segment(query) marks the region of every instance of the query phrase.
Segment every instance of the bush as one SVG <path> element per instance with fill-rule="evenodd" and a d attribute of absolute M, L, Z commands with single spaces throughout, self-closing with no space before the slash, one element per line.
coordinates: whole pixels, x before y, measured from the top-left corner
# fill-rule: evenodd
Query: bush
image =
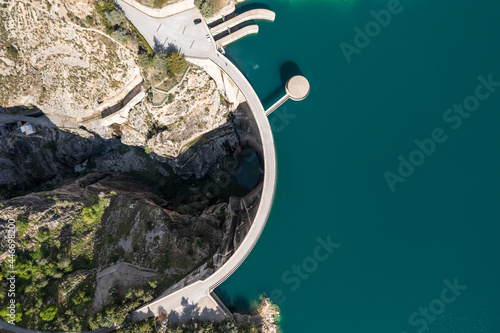
<path fill-rule="evenodd" d="M 208 18 L 213 16 L 215 14 L 215 10 L 211 3 L 207 2 L 204 2 L 201 6 L 200 11 L 202 15 L 203 16 Z"/>
<path fill-rule="evenodd" d="M 90 15 L 88 15 L 87 17 L 86 15 L 85 21 L 87 25 L 92 26 L 94 25 L 94 17 Z"/>
<path fill-rule="evenodd" d="M 48 230 L 43 230 L 38 232 L 36 237 L 38 241 L 38 242 L 43 243 L 47 241 L 49 239 L 50 235 L 50 231 Z"/>
<path fill-rule="evenodd" d="M 150 68 L 152 65 L 153 67 L 153 58 L 150 54 L 144 53 L 140 53 L 138 56 L 138 65 L 145 69 Z"/>
<path fill-rule="evenodd" d="M 195 0 L 194 2 L 195 6 L 199 9 L 202 15 L 203 16 L 209 18 L 207 17 L 212 17 L 215 13 L 215 8 L 217 4 L 217 0 Z"/>
<path fill-rule="evenodd" d="M 50 306 L 44 310 L 40 313 L 40 317 L 45 321 L 52 321 L 55 317 L 57 313 L 57 308 L 53 307 L 54 306 Z"/>
<path fill-rule="evenodd" d="M 18 55 L 18 51 L 13 45 L 9 45 L 7 48 L 7 54 L 9 58 L 13 59 L 17 59 Z"/>
<path fill-rule="evenodd" d="M 125 21 L 125 17 L 122 12 L 121 12 L 117 10 L 113 10 L 109 12 L 105 12 L 105 16 L 108 21 L 113 25 L 120 25 Z"/>
<path fill-rule="evenodd" d="M 159 53 L 156 53 L 153 59 L 153 64 L 155 68 L 156 69 L 160 72 L 165 73 L 167 73 L 168 68 L 167 55 L 168 54 L 161 52 L 157 52 Z"/>
<path fill-rule="evenodd" d="M 119 30 L 114 31 L 113 36 L 117 41 L 121 43 L 125 43 L 127 40 L 128 33 L 125 29 L 121 28 L 117 29 Z"/>

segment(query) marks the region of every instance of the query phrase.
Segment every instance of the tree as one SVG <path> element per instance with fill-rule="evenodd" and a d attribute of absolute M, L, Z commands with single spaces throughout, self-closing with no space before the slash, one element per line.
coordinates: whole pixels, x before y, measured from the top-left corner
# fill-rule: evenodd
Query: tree
<path fill-rule="evenodd" d="M 105 16 L 108 21 L 113 25 L 120 25 L 124 22 L 125 18 L 125 17 L 122 12 L 121 12 L 117 10 L 113 10 L 109 12 L 105 12 Z"/>
<path fill-rule="evenodd" d="M 215 9 L 213 4 L 213 0 L 194 0 L 194 2 L 195 6 L 199 9 L 203 17 L 212 17 L 215 13 Z"/>
<path fill-rule="evenodd" d="M 168 69 L 167 56 L 167 54 L 163 52 L 159 52 L 157 53 L 156 53 L 153 60 L 153 64 L 154 66 L 159 72 L 166 73 Z"/>
<path fill-rule="evenodd" d="M 224 321 L 219 327 L 219 331 L 222 333 L 237 333 L 238 331 L 238 329 L 234 322 L 232 321 L 226 320 L 228 321 Z"/>
<path fill-rule="evenodd" d="M 167 63 L 168 71 L 172 74 L 176 74 L 184 70 L 186 66 L 186 62 L 185 58 L 178 52 L 176 51 L 168 54 L 167 59 Z"/>
<path fill-rule="evenodd" d="M 115 2 L 114 4 L 113 0 L 98 0 L 94 5 L 99 12 L 106 12 L 114 10 L 116 7 Z"/>
<path fill-rule="evenodd" d="M 153 59 L 151 55 L 147 53 L 140 53 L 138 56 L 138 65 L 145 69 L 150 68 L 152 65 L 153 67 Z"/>
<path fill-rule="evenodd" d="M 203 16 L 208 18 L 213 16 L 215 14 L 215 10 L 211 3 L 210 3 L 206 1 L 201 5 L 200 11 L 202 15 Z"/>
<path fill-rule="evenodd" d="M 117 29 L 119 30 L 114 31 L 113 35 L 116 40 L 121 43 L 125 43 L 127 40 L 128 33 L 125 29 L 121 28 Z"/>
<path fill-rule="evenodd" d="M 55 317 L 57 312 L 57 308 L 53 307 L 54 306 L 50 306 L 48 307 L 40 313 L 40 317 L 45 321 L 52 321 Z"/>

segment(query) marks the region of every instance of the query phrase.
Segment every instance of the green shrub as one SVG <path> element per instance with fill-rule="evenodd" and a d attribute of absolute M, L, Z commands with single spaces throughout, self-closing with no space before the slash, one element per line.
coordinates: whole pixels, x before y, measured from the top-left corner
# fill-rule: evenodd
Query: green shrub
<path fill-rule="evenodd" d="M 37 233 L 37 237 L 38 242 L 43 243 L 47 241 L 49 239 L 50 235 L 50 231 L 48 230 L 42 230 Z"/>
<path fill-rule="evenodd" d="M 203 16 L 208 18 L 212 17 L 215 13 L 215 10 L 211 3 L 207 2 L 204 2 L 201 6 L 200 11 L 202 15 Z"/>
<path fill-rule="evenodd" d="M 138 65 L 145 69 L 149 68 L 153 66 L 153 58 L 150 54 L 144 53 L 140 53 L 138 56 Z"/>
<path fill-rule="evenodd" d="M 55 317 L 57 313 L 57 308 L 53 307 L 54 306 L 50 306 L 44 310 L 40 313 L 40 317 L 45 321 L 52 321 Z"/>
<path fill-rule="evenodd" d="M 215 13 L 215 7 L 217 7 L 219 1 L 215 0 L 195 0 L 194 2 L 195 6 L 199 9 L 203 17 L 207 17 L 208 18 L 212 17 Z"/>
<path fill-rule="evenodd" d="M 167 54 L 163 52 L 159 52 L 154 55 L 153 62 L 154 67 L 160 72 L 165 73 L 167 73 L 168 68 L 167 55 Z"/>
<path fill-rule="evenodd" d="M 105 16 L 108 21 L 113 25 L 122 25 L 125 20 L 125 17 L 121 11 L 117 10 L 113 10 L 109 12 L 105 12 Z"/>
<path fill-rule="evenodd" d="M 127 41 L 128 33 L 125 29 L 121 28 L 118 29 L 113 32 L 113 36 L 117 41 L 121 43 L 125 43 Z"/>
<path fill-rule="evenodd" d="M 17 59 L 18 55 L 18 51 L 13 45 L 9 45 L 7 48 L 7 54 L 9 58 L 13 59 Z"/>
<path fill-rule="evenodd" d="M 90 15 L 88 15 L 87 17 L 86 15 L 85 21 L 87 25 L 92 26 L 94 25 L 94 17 Z"/>

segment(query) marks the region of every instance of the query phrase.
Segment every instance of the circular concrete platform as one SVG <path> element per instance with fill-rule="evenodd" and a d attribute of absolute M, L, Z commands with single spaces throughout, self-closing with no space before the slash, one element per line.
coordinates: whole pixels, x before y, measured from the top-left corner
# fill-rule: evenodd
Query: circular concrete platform
<path fill-rule="evenodd" d="M 290 98 L 295 101 L 300 101 L 306 98 L 310 91 L 310 85 L 308 81 L 305 77 L 297 75 L 293 77 L 287 82 L 286 87 L 286 91 Z"/>

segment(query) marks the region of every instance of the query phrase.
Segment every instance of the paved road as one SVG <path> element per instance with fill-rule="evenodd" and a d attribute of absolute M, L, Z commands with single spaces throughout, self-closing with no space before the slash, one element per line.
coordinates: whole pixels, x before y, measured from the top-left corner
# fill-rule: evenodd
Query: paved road
<path fill-rule="evenodd" d="M 164 18 L 154 18 L 138 10 L 122 0 L 116 0 L 125 13 L 127 17 L 134 25 L 144 37 L 150 46 L 156 51 L 162 48 L 168 48 L 169 46 L 175 46 L 184 54 L 188 56 L 206 57 L 215 53 L 215 45 L 212 36 L 210 35 L 211 45 L 208 41 L 206 35 L 209 34 L 209 30 L 202 17 L 197 9 L 191 9 L 175 15 Z M 202 23 L 194 24 L 194 19 L 202 19 Z"/>

